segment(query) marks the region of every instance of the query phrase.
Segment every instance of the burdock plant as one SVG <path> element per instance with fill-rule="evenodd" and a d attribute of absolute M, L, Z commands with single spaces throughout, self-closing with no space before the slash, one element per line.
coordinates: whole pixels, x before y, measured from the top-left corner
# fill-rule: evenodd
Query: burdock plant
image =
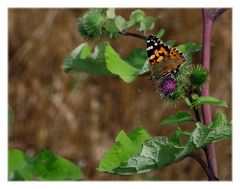
<path fill-rule="evenodd" d="M 177 46 L 176 48 L 183 53 L 186 59 L 185 63 L 181 65 L 177 71 L 152 79 L 153 84 L 160 97 L 166 101 L 165 103 L 172 103 L 177 105 L 179 101 L 184 101 L 193 114 L 182 111 L 168 117 L 161 121 L 161 125 L 169 125 L 180 124 L 183 122 L 189 122 L 195 127 L 191 132 L 182 130 L 179 127 L 172 136 L 152 136 L 142 127 L 135 129 L 127 134 L 123 131 L 119 132 L 116 138 L 116 142 L 105 154 L 99 164 L 98 171 L 102 172 L 125 175 L 130 174 L 136 174 L 150 171 L 170 165 L 188 157 L 194 158 L 201 166 L 210 180 L 219 180 L 217 172 L 217 168 L 215 151 L 213 143 L 222 140 L 231 138 L 232 124 L 227 119 L 225 113 L 217 113 L 212 119 L 210 105 L 227 107 L 226 102 L 209 96 L 208 82 L 210 81 L 209 77 L 210 59 L 211 29 L 214 22 L 226 9 L 203 9 L 203 43 L 192 43 L 188 42 Z M 95 48 L 92 53 L 88 43 L 81 44 L 72 51 L 69 56 L 65 58 L 63 67 L 66 72 L 73 70 L 86 72 L 90 74 L 95 74 L 120 77 L 124 82 L 129 83 L 142 76 L 149 76 L 152 71 L 149 67 L 149 61 L 147 57 L 146 48 L 134 49 L 125 60 L 119 55 L 107 41 L 101 41 Z M 120 36 L 128 36 L 135 37 L 141 40 L 147 40 L 147 32 L 153 28 L 156 21 L 162 17 L 147 16 L 142 10 L 134 10 L 131 14 L 129 20 L 127 20 L 121 16 L 116 14 L 114 9 L 92 9 L 79 18 L 78 26 L 78 30 L 83 38 L 87 40 L 101 39 L 104 35 L 114 39 Z M 192 64 L 192 55 L 203 49 L 203 60 L 202 65 L 198 64 Z M 160 29 L 156 36 L 166 45 L 172 47 L 176 41 L 170 40 L 165 42 L 160 39 L 164 33 L 165 29 Z M 206 160 L 197 152 L 202 150 L 206 154 Z M 139 32 L 131 32 L 127 29 L 134 28 Z"/>
<path fill-rule="evenodd" d="M 200 95 L 200 91 L 203 86 L 208 80 L 208 72 L 200 65 L 195 66 L 193 65 L 188 65 L 187 67 L 183 66 L 180 71 L 176 74 L 177 73 L 171 74 L 171 73 L 166 76 L 165 76 L 153 81 L 157 91 L 162 98 L 169 102 L 176 103 L 182 98 L 185 99 L 189 96 L 191 100 L 191 95 Z"/>

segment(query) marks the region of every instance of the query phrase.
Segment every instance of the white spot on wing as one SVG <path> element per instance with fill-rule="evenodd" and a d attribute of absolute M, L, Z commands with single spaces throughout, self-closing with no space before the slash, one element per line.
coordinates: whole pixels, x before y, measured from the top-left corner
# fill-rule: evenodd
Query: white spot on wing
<path fill-rule="evenodd" d="M 148 50 L 153 49 L 153 46 L 150 46 L 146 49 Z"/>

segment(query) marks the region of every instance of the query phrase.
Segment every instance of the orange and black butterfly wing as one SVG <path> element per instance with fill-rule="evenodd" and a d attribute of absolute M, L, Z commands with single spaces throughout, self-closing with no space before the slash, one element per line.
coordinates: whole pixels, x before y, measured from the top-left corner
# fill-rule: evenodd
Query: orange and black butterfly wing
<path fill-rule="evenodd" d="M 164 58 L 164 57 L 168 56 L 168 55 L 170 52 L 170 50 L 165 44 L 161 43 L 157 37 L 153 35 L 149 35 L 147 39 L 147 53 L 149 60 L 149 62 L 152 66 L 153 64 L 161 62 Z"/>
<path fill-rule="evenodd" d="M 147 39 L 147 52 L 149 60 L 149 64 L 151 71 L 151 73 L 154 78 L 158 78 L 178 70 L 181 65 L 185 63 L 185 59 L 184 55 L 175 48 L 170 48 L 166 45 L 160 42 L 158 38 L 157 37 L 153 35 L 149 35 Z"/>
<path fill-rule="evenodd" d="M 161 43 L 157 37 L 153 35 L 149 35 L 147 39 L 147 54 L 149 59 L 149 63 L 152 74 L 152 76 L 157 77 L 161 76 L 161 74 L 164 70 L 164 59 L 169 56 L 170 50 L 165 44 Z"/>
<path fill-rule="evenodd" d="M 173 47 L 171 49 L 170 47 L 170 52 L 168 58 L 167 56 L 165 62 L 167 63 L 165 64 L 166 68 L 164 69 L 166 72 L 167 73 L 173 72 L 174 70 L 177 71 L 178 71 L 178 70 L 182 64 L 184 64 L 186 60 L 183 54 L 184 53 L 179 52 L 179 50 Z"/>

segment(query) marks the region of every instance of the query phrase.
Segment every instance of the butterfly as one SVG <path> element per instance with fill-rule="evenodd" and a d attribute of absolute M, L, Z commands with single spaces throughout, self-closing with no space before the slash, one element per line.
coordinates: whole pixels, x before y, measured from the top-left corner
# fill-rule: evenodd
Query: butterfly
<path fill-rule="evenodd" d="M 169 47 L 160 41 L 156 36 L 151 34 L 147 38 L 147 54 L 148 56 L 151 73 L 153 79 L 157 79 L 165 76 L 171 74 L 178 72 L 178 71 L 182 64 L 183 64 L 187 61 L 186 60 L 183 54 L 179 50 L 174 47 Z"/>

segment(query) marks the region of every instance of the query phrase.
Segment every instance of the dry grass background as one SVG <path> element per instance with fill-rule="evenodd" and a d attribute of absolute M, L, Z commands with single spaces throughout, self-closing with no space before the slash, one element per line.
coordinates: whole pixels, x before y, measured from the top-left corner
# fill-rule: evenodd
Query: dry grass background
<path fill-rule="evenodd" d="M 130 84 L 123 83 L 120 79 L 89 75 L 85 73 L 72 73 L 66 74 L 61 68 L 64 58 L 69 54 L 71 50 L 84 41 L 75 28 L 77 19 L 87 9 L 9 9 L 9 102 L 15 115 L 12 131 L 9 141 L 9 148 L 20 148 L 30 155 L 34 155 L 42 148 L 46 148 L 61 156 L 70 159 L 81 167 L 87 180 L 206 180 L 207 178 L 198 164 L 193 160 L 189 158 L 168 167 L 148 173 L 132 176 L 121 176 L 98 173 L 96 169 L 99 161 L 108 148 L 113 144 L 116 134 L 122 129 L 127 132 L 137 126 L 142 125 L 153 135 L 171 135 L 174 128 L 160 126 L 159 123 L 161 119 L 182 109 L 187 110 L 184 105 L 174 107 L 162 101 L 154 91 L 149 78 L 140 78 Z M 224 111 L 231 119 L 231 49 L 232 43 L 231 10 L 227 10 L 215 23 L 213 33 L 213 40 L 210 90 L 211 95 L 227 101 L 229 108 L 225 109 L 214 107 L 213 114 L 217 111 Z M 163 38 L 164 40 L 175 39 L 178 44 L 186 42 L 201 42 L 202 32 L 201 9 L 144 9 L 148 15 L 162 15 L 163 17 L 156 25 L 152 33 L 156 33 L 161 27 L 167 31 Z M 216 148 L 218 159 L 219 175 L 221 180 L 231 180 L 231 141 L 224 141 L 216 144 Z M 146 47 L 143 42 L 131 37 L 122 37 L 110 43 L 123 56 L 127 55 L 129 51 L 137 47 Z M 117 13 L 128 19 L 132 9 L 118 9 Z M 194 56 L 194 63 L 200 63 L 201 59 L 199 53 Z M 184 125 L 182 129 L 188 129 L 189 125 Z"/>

